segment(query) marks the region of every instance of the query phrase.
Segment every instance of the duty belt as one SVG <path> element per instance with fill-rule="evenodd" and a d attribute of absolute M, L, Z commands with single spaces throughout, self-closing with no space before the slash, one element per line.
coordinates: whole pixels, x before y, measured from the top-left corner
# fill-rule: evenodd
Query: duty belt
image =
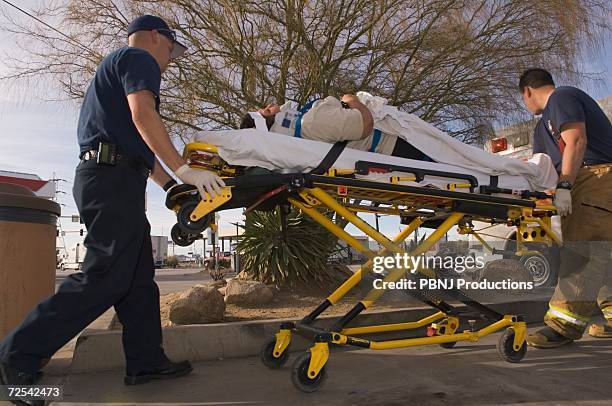
<path fill-rule="evenodd" d="M 99 164 L 112 166 L 125 165 L 137 171 L 145 177 L 149 177 L 150 171 L 145 164 L 140 161 L 130 159 L 121 155 L 120 153 L 116 152 L 116 148 L 112 145 L 108 144 L 100 144 L 100 148 L 104 151 L 101 155 L 100 150 L 95 149 L 87 150 L 81 153 L 80 160 L 83 161 L 95 160 Z"/>
<path fill-rule="evenodd" d="M 595 169 L 608 168 L 612 168 L 612 163 L 601 163 L 603 164 L 587 165 L 582 166 L 587 169 Z"/>
<path fill-rule="evenodd" d="M 605 164 L 587 165 L 581 167 L 589 171 L 594 174 L 598 175 L 602 175 L 607 173 L 612 172 L 612 164 L 608 163 L 603 163 Z"/>

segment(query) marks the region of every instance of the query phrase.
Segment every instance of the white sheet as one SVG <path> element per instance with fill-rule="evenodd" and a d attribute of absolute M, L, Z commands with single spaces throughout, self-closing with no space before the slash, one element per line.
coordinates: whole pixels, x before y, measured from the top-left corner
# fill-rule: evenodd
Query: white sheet
<path fill-rule="evenodd" d="M 385 133 L 395 135 L 402 138 L 438 162 L 448 164 L 495 175 L 505 174 L 525 177 L 534 188 L 552 189 L 557 183 L 557 176 L 556 171 L 550 171 L 534 163 L 492 154 L 482 149 L 463 143 L 421 119 L 415 115 L 400 111 L 396 107 L 388 105 L 386 99 L 372 95 L 366 92 L 358 92 L 357 97 L 371 110 L 375 122 L 374 127 Z"/>
<path fill-rule="evenodd" d="M 317 167 L 332 146 L 328 143 L 291 137 L 280 134 L 259 131 L 255 129 L 238 130 L 204 131 L 199 133 L 195 136 L 193 141 L 211 144 L 217 146 L 221 157 L 231 165 L 250 167 L 255 166 L 275 171 L 284 170 L 307 172 Z M 491 175 L 487 172 L 445 164 L 413 160 L 345 148 L 345 149 L 332 167 L 340 169 L 353 169 L 356 161 L 368 161 L 473 175 L 478 179 L 479 185 L 489 185 Z M 532 186 L 526 176 L 504 174 L 500 173 L 498 187 L 516 190 L 545 190 L 555 185 L 538 185 Z M 546 172 L 554 169 L 549 157 L 544 155 L 538 159 L 539 165 L 533 164 L 538 171 Z M 420 184 L 430 184 L 440 187 L 457 180 L 442 179 L 429 176 Z M 388 181 L 390 176 L 401 175 L 397 173 L 370 175 L 369 179 Z M 414 182 L 404 182 L 404 184 L 414 184 Z"/>

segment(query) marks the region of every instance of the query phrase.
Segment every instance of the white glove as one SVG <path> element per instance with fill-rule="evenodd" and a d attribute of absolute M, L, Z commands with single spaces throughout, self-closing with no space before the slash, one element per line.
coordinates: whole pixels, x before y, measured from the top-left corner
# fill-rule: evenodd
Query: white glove
<path fill-rule="evenodd" d="M 205 192 L 208 192 L 213 199 L 216 194 L 221 195 L 221 188 L 226 186 L 225 185 L 224 181 L 218 176 L 212 172 L 207 170 L 194 169 L 185 164 L 176 170 L 174 173 L 183 183 L 193 185 L 197 187 L 203 199 L 207 199 Z"/>
<path fill-rule="evenodd" d="M 571 191 L 567 189 L 557 188 L 555 192 L 554 205 L 556 207 L 558 215 L 564 216 L 568 215 L 572 213 L 572 204 Z"/>

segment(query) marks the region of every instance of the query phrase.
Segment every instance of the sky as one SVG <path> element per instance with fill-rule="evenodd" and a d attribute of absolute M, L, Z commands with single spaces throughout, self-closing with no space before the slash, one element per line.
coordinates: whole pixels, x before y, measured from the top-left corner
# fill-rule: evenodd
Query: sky
<path fill-rule="evenodd" d="M 70 102 L 44 101 L 49 98 L 43 89 L 25 84 L 6 83 L 0 80 L 0 170 L 34 173 L 44 179 L 60 178 L 65 181 L 58 181 L 58 201 L 62 206 L 62 216 L 70 216 L 77 213 L 71 191 L 74 175 L 74 169 L 78 162 L 78 149 L 76 139 L 76 126 L 78 118 L 78 105 Z M 583 70 L 601 74 L 602 81 L 584 84 L 581 86 L 597 99 L 612 95 L 612 46 L 608 43 L 599 55 L 586 58 Z M 165 192 L 150 180 L 147 189 L 147 215 L 152 227 L 152 234 L 169 236 L 169 230 L 175 222 L 175 216 L 164 206 Z M 238 221 L 242 222 L 244 218 L 240 209 L 222 212 L 219 224 L 221 235 L 235 234 L 236 227 L 230 223 Z M 399 223 L 395 218 L 383 217 L 380 221 L 381 230 L 387 235 L 395 235 L 399 230 Z M 0 55 L 15 51 L 15 40 L 0 30 Z M 14 2 L 21 7 L 30 11 L 40 4 L 44 4 L 44 0 L 24 0 Z M 175 247 L 175 254 L 184 254 L 190 252 L 202 253 L 202 242 L 197 242 L 195 246 L 184 248 Z M 66 231 L 77 231 L 84 226 L 62 218 L 62 229 Z M 68 249 L 81 239 L 76 232 L 66 234 L 65 244 Z M 0 9 L 6 13 L 15 14 L 7 5 L 0 3 Z M 6 69 L 0 62 L 0 76 L 6 74 Z M 364 219 L 373 224 L 373 215 L 365 215 Z M 354 228 L 348 227 L 346 231 L 359 234 Z"/>

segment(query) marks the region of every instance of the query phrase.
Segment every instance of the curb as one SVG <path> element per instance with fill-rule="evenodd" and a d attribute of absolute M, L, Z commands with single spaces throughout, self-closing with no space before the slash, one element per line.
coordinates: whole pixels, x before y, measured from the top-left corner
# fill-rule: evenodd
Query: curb
<path fill-rule="evenodd" d="M 277 332 L 278 326 L 283 322 L 296 320 L 290 319 L 276 319 L 225 323 L 180 326 L 163 329 L 163 343 L 167 356 L 173 360 L 187 359 L 194 362 L 243 357 L 258 355 L 262 343 Z M 105 370 L 124 369 L 125 364 L 122 346 L 121 331 L 85 330 L 78 338 L 74 352 L 71 367 L 71 373 Z M 373 311 L 360 315 L 350 326 L 373 325 L 414 321 L 432 314 L 435 310 L 429 307 Z M 523 315 L 528 323 L 541 322 L 548 307 L 548 300 L 543 299 L 539 301 L 520 301 L 488 305 L 499 313 Z M 385 339 L 424 336 L 424 329 L 412 330 L 385 334 Z M 297 335 L 292 335 L 291 351 L 304 350 L 313 344 Z M 319 317 L 318 326 L 329 327 L 339 316 Z M 476 322 L 475 327 L 479 328 L 486 323 Z M 456 306 L 460 309 L 465 306 Z"/>

